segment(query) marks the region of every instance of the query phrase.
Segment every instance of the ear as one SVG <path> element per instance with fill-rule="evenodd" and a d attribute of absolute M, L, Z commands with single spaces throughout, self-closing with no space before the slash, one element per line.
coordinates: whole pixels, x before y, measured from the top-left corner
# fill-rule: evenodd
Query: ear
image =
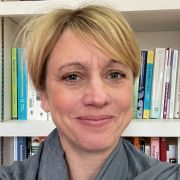
<path fill-rule="evenodd" d="M 46 90 L 41 90 L 39 93 L 41 102 L 41 106 L 45 112 L 49 112 L 49 104 L 47 95 L 45 91 Z"/>

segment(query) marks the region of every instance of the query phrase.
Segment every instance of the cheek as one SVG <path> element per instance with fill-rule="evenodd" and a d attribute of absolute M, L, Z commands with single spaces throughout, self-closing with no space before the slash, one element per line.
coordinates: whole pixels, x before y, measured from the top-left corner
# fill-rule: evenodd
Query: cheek
<path fill-rule="evenodd" d="M 54 93 L 52 97 L 52 94 L 49 103 L 50 101 L 50 111 L 54 112 L 55 111 L 60 113 L 60 115 L 63 114 L 65 114 L 72 111 L 76 106 L 75 107 L 76 101 L 76 99 L 74 95 L 72 94 L 74 93 L 67 93 L 60 91 L 62 93 Z"/>
<path fill-rule="evenodd" d="M 131 109 L 132 105 L 133 95 L 132 88 L 128 87 L 130 88 L 126 88 L 122 91 L 119 91 L 117 96 L 114 97 L 115 101 L 117 105 L 117 106 L 121 107 L 119 108 L 121 112 L 122 111 L 124 110 L 124 111 L 128 109 Z"/>

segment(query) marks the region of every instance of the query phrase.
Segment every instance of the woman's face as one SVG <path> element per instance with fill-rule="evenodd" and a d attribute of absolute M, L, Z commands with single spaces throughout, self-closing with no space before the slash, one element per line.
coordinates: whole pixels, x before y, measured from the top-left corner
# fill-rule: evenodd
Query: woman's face
<path fill-rule="evenodd" d="M 69 147 L 87 151 L 113 149 L 117 144 L 122 133 L 131 120 L 132 106 L 133 75 L 131 70 L 115 60 L 112 59 L 104 54 L 95 47 L 82 40 L 70 30 L 66 30 L 56 44 L 51 54 L 47 65 L 46 84 L 46 89 L 40 92 L 43 107 L 45 111 L 50 111 L 54 122 L 59 131 L 62 144 Z"/>

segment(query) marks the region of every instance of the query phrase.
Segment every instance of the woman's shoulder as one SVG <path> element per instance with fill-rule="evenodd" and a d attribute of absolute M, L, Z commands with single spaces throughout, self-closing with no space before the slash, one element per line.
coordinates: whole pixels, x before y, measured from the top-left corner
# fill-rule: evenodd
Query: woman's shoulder
<path fill-rule="evenodd" d="M 25 160 L 21 161 L 14 162 L 12 165 L 8 166 L 0 166 L 0 180 L 32 180 L 36 179 L 36 177 L 38 173 L 39 165 L 42 152 L 43 148 L 43 142 L 39 147 L 39 148 L 36 154 L 33 156 Z"/>
<path fill-rule="evenodd" d="M 141 179 L 156 180 L 154 179 L 162 180 L 166 179 L 167 180 L 180 180 L 180 164 L 175 164 L 166 162 L 162 162 L 158 160 L 154 159 L 150 157 L 144 153 L 136 149 L 131 143 L 124 139 L 122 139 L 122 142 L 126 152 L 128 159 L 129 170 L 129 174 L 134 174 L 135 176 L 136 177 L 132 180 L 143 180 Z"/>
<path fill-rule="evenodd" d="M 39 169 L 42 163 L 43 156 L 47 156 L 48 153 L 52 151 L 53 148 L 57 148 L 58 146 L 58 134 L 56 129 L 52 131 L 45 140 L 45 141 L 41 143 L 36 154 L 25 160 L 21 161 L 14 162 L 12 165 L 5 167 L 7 166 L 0 166 L 0 180 L 33 180 L 37 179 L 39 171 Z"/>

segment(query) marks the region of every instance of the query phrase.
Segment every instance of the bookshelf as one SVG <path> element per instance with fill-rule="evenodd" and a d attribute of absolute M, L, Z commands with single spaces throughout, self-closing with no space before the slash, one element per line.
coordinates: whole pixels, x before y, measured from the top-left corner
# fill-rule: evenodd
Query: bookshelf
<path fill-rule="evenodd" d="M 142 48 L 151 49 L 157 47 L 171 47 L 180 48 L 180 0 L 172 0 L 170 4 L 168 0 L 152 0 L 150 4 L 142 0 L 133 0 L 135 1 L 127 0 L 126 1 L 120 0 L 119 1 L 113 0 L 109 1 L 107 0 L 101 1 L 103 4 L 111 4 L 123 12 L 135 31 Z M 53 8 L 60 7 L 75 7 L 82 3 L 88 1 L 78 0 L 71 0 L 67 1 L 63 0 L 47 0 L 45 1 L 6 1 L 0 2 L 0 17 L 5 17 L 5 26 L 8 31 L 6 37 L 5 35 L 6 48 L 10 48 L 12 45 L 12 41 L 11 36 L 17 27 L 16 27 L 23 17 L 34 14 L 41 14 L 46 12 Z M 55 126 L 54 126 L 52 122 L 40 121 L 21 121 L 21 122 L 10 119 L 10 107 L 7 102 L 10 102 L 10 81 L 7 75 L 6 82 L 6 86 L 7 90 L 5 96 L 5 113 L 5 122 L 0 122 L 0 136 L 47 136 Z M 152 120 L 133 120 L 123 134 L 125 136 L 157 136 L 176 137 L 180 137 L 180 119 L 163 120 L 157 119 Z M 8 53 L 5 53 L 5 58 L 9 58 Z M 8 66 L 6 70 L 10 70 Z"/>

